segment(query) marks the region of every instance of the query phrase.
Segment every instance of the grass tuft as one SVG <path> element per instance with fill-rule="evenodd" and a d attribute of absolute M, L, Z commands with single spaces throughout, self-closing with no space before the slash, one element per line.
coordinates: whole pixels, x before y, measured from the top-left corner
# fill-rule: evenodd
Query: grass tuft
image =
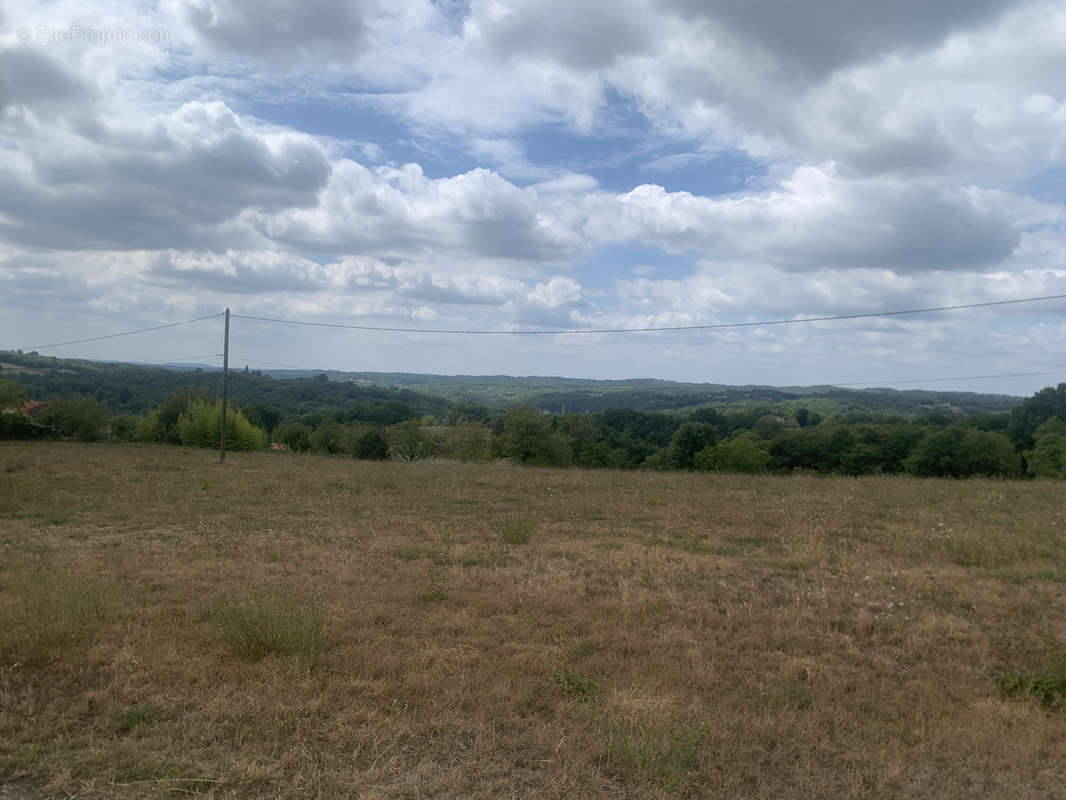
<path fill-rule="evenodd" d="M 565 670 L 560 670 L 553 674 L 552 678 L 553 682 L 560 686 L 566 696 L 580 703 L 586 703 L 600 693 L 600 688 L 592 678 Z"/>
<path fill-rule="evenodd" d="M 257 661 L 269 655 L 290 656 L 307 669 L 317 663 L 323 649 L 324 611 L 318 602 L 281 591 L 258 593 L 245 599 L 221 601 L 212 610 L 210 616 L 225 641 L 242 657 L 250 661 Z"/>
<path fill-rule="evenodd" d="M 1001 690 L 1008 696 L 1028 695 L 1034 697 L 1043 705 L 1049 709 L 1057 711 L 1066 711 L 1066 657 L 1040 673 L 1029 675 L 1018 672 L 1009 673 L 1000 678 L 999 683 Z"/>
<path fill-rule="evenodd" d="M 122 714 L 119 723 L 119 730 L 124 733 L 129 733 L 141 726 L 149 725 L 162 719 L 164 714 L 160 710 L 150 703 L 148 704 L 142 704 L 129 709 Z"/>
<path fill-rule="evenodd" d="M 510 517 L 496 522 L 493 527 L 494 531 L 503 543 L 515 545 L 528 543 L 537 527 L 537 521 L 523 517 Z"/>
<path fill-rule="evenodd" d="M 28 657 L 32 660 L 44 657 L 92 635 L 101 625 L 109 609 L 108 591 L 103 585 L 72 575 L 38 570 L 24 577 L 15 584 L 22 601 L 20 622 Z"/>
<path fill-rule="evenodd" d="M 608 759 L 625 777 L 656 783 L 669 792 L 679 792 L 698 765 L 700 752 L 707 738 L 707 732 L 700 727 L 673 720 L 665 725 L 655 724 L 643 718 L 635 722 L 615 721 L 607 725 L 606 746 Z"/>

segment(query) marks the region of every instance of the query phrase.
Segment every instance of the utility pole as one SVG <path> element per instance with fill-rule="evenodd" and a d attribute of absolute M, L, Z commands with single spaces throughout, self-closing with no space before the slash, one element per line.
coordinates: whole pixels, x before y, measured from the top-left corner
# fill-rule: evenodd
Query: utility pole
<path fill-rule="evenodd" d="M 220 463 L 225 461 L 226 447 L 226 438 L 228 395 L 228 370 L 229 348 L 230 309 L 227 306 L 225 310 L 225 321 L 223 377 L 223 384 L 220 447 Z"/>

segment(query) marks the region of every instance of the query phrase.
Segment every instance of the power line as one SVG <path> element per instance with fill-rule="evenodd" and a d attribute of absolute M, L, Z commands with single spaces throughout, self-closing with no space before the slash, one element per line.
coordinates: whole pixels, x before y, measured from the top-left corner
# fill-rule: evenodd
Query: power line
<path fill-rule="evenodd" d="M 222 313 L 217 313 L 206 316 L 177 322 L 158 325 L 140 329 L 118 333 L 48 344 L 14 348 L 18 350 L 38 350 L 64 346 L 68 345 L 100 341 L 165 329 L 202 321 L 219 317 Z"/>
<path fill-rule="evenodd" d="M 1066 299 L 1066 294 L 1052 295 L 1006 300 L 922 308 L 786 319 L 696 325 L 635 328 L 616 328 L 549 330 L 532 330 L 432 329 L 361 325 L 345 323 L 316 322 L 237 314 L 231 314 L 235 318 L 287 325 L 345 329 L 380 332 L 439 334 L 528 336 L 533 335 L 596 334 L 667 332 L 755 327 L 897 316 L 981 308 Z"/>
<path fill-rule="evenodd" d="M 214 359 L 221 358 L 223 354 L 214 353 L 208 354 L 194 355 L 164 360 L 154 361 L 150 364 L 157 365 L 192 362 L 195 359 L 211 358 Z"/>
<path fill-rule="evenodd" d="M 862 386 L 884 386 L 904 384 L 959 381 L 1027 377 L 1066 374 L 1066 370 L 1050 370 L 1033 372 L 990 374 L 965 376 L 878 381 L 836 382 L 825 384 L 831 386 L 839 387 Z"/>
<path fill-rule="evenodd" d="M 242 361 L 254 364 L 258 364 L 302 371 L 313 371 L 324 372 L 329 370 L 312 368 L 307 367 L 260 360 L 253 359 L 239 356 L 234 354 L 231 358 L 235 361 Z M 231 314 L 232 318 L 239 315 Z"/>

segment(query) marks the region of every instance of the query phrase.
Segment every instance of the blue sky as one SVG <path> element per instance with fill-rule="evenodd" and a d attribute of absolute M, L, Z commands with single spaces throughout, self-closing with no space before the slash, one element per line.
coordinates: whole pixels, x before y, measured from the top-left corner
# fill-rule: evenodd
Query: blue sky
<path fill-rule="evenodd" d="M 0 343 L 0 348 L 45 344 L 196 317 L 229 307 L 243 314 L 405 329 L 566 330 L 702 325 L 987 302 L 1066 293 L 1064 260 L 1066 3 L 993 0 L 857 4 L 826 0 L 803 4 L 619 0 L 477 0 L 458 2 L 171 0 L 150 3 L 61 1 L 0 3 Z M 1039 372 L 1056 374 L 929 383 L 934 386 L 1025 394 L 1060 379 L 1065 303 L 1058 301 L 909 317 L 657 334 L 468 337 L 303 329 L 234 321 L 235 351 L 249 359 L 333 369 L 656 378 L 748 384 L 874 383 Z M 47 349 L 57 355 L 150 361 L 219 352 L 219 324 L 210 321 L 144 335 Z"/>

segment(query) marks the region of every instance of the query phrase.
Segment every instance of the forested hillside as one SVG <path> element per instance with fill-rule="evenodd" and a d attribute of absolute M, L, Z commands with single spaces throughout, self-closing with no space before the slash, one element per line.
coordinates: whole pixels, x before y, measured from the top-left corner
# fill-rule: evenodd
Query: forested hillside
<path fill-rule="evenodd" d="M 363 458 L 413 460 L 434 457 L 474 461 L 502 458 L 522 465 L 630 469 L 846 474 L 906 473 L 921 476 L 1066 477 L 1066 384 L 1042 390 L 1029 399 L 961 393 L 813 388 L 724 387 L 655 381 L 603 382 L 534 378 L 441 378 L 417 375 L 388 388 L 324 373 L 309 377 L 275 377 L 245 369 L 231 372 L 227 447 L 259 450 L 274 442 L 288 450 Z M 0 406 L 15 411 L 35 400 L 34 410 L 0 416 L 0 438 L 62 437 L 85 440 L 112 439 L 213 447 L 219 443 L 221 372 L 67 360 L 15 353 L 0 355 Z M 451 387 L 450 394 L 476 399 L 493 394 L 494 402 L 477 403 L 413 390 L 410 386 Z M 502 396 L 527 398 L 504 407 Z M 680 405 L 666 410 L 647 410 L 657 404 Z"/>

